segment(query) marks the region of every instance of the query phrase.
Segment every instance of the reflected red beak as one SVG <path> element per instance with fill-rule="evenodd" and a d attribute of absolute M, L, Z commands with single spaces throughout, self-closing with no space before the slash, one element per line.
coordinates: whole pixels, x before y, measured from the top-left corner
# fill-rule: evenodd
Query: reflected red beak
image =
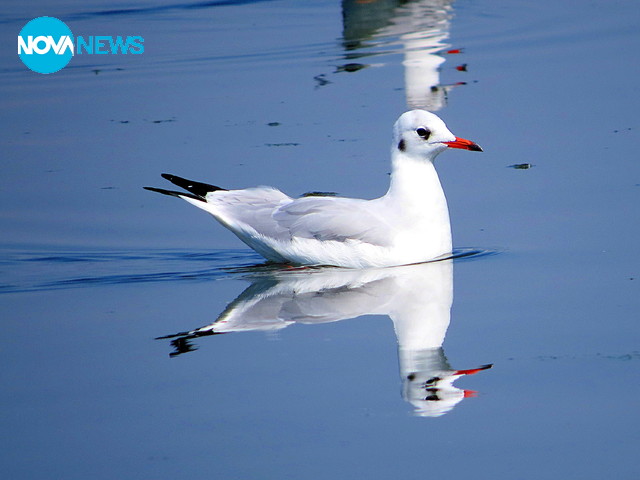
<path fill-rule="evenodd" d="M 481 147 L 475 143 L 468 140 L 462 138 L 456 137 L 455 141 L 449 142 L 441 142 L 450 147 L 455 148 L 481 152 L 483 151 Z"/>
<path fill-rule="evenodd" d="M 482 366 L 478 368 L 465 370 L 458 370 L 453 373 L 455 375 L 472 375 L 484 370 L 486 370 L 492 368 L 493 364 L 488 364 Z"/>

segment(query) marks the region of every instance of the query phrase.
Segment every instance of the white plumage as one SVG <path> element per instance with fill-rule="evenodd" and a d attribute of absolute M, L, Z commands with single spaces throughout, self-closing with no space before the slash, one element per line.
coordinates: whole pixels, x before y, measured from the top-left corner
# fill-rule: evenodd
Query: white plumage
<path fill-rule="evenodd" d="M 313 196 L 294 199 L 271 187 L 261 187 L 238 190 L 228 190 L 166 174 L 162 176 L 188 191 L 184 193 L 148 187 L 152 191 L 179 197 L 208 212 L 249 246 L 270 261 L 306 265 L 328 265 L 356 268 L 379 267 L 410 264 L 432 260 L 450 253 L 452 248 L 448 209 L 445 197 L 433 163 L 436 156 L 449 147 L 480 151 L 480 147 L 474 143 L 454 136 L 438 116 L 422 110 L 413 110 L 402 115 L 395 124 L 391 153 L 392 171 L 390 188 L 384 196 L 371 200 L 354 199 L 328 196 Z"/>

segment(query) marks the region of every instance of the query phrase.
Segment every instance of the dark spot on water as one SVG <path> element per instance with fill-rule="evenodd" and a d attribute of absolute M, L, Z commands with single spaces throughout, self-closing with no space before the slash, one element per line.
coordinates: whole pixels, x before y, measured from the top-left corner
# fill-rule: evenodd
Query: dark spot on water
<path fill-rule="evenodd" d="M 529 163 L 523 163 L 521 164 L 514 164 L 509 166 L 509 168 L 518 169 L 528 169 L 533 168 L 534 165 Z"/>
<path fill-rule="evenodd" d="M 280 126 L 282 124 L 279 122 L 271 122 L 267 123 L 267 125 L 272 127 L 276 126 Z"/>
<path fill-rule="evenodd" d="M 609 355 L 598 353 L 597 352 L 596 357 L 602 358 L 607 360 L 622 361 L 634 361 L 640 359 L 640 352 L 634 351 L 629 353 L 617 355 Z"/>
<path fill-rule="evenodd" d="M 266 143 L 265 145 L 269 147 L 274 147 L 293 146 L 298 146 L 301 144 L 294 142 L 285 142 L 283 143 Z"/>
<path fill-rule="evenodd" d="M 368 67 L 369 65 L 358 63 L 348 63 L 337 67 L 335 73 L 344 72 L 355 72 Z"/>
<path fill-rule="evenodd" d="M 150 122 L 156 124 L 165 123 L 169 123 L 174 122 L 176 121 L 175 117 L 173 117 L 169 119 L 163 119 L 153 120 Z"/>
<path fill-rule="evenodd" d="M 328 84 L 333 83 L 332 82 L 326 79 L 326 75 L 324 74 L 320 74 L 318 75 L 313 77 L 313 78 L 317 83 L 316 88 L 324 86 Z"/>

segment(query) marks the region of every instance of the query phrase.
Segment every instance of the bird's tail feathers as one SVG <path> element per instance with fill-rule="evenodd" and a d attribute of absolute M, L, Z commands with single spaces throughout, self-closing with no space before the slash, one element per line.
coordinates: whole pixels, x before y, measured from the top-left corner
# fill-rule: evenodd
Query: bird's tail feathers
<path fill-rule="evenodd" d="M 206 202 L 206 195 L 211 192 L 218 191 L 226 191 L 226 189 L 217 186 L 190 180 L 170 174 L 163 173 L 161 176 L 172 183 L 184 189 L 189 193 L 168 190 L 152 187 L 144 187 L 145 189 L 166 195 L 178 197 L 186 199 L 191 199 Z"/>
<path fill-rule="evenodd" d="M 172 183 L 186 190 L 192 194 L 204 198 L 209 193 L 214 191 L 225 190 L 226 189 L 213 185 L 194 181 L 170 174 L 163 173 L 161 176 Z"/>
<path fill-rule="evenodd" d="M 189 198 L 203 202 L 206 200 L 201 197 L 188 193 L 168 190 L 152 187 L 143 187 L 144 189 L 162 194 L 175 197 L 182 198 Z"/>

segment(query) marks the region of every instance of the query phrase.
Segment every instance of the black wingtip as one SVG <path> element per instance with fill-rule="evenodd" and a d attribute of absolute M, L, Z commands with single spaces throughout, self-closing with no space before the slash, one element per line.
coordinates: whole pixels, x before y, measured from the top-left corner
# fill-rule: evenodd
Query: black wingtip
<path fill-rule="evenodd" d="M 171 174 L 164 173 L 160 174 L 163 178 L 197 196 L 204 200 L 207 194 L 215 191 L 226 190 L 226 189 L 213 185 L 190 180 Z"/>
<path fill-rule="evenodd" d="M 171 174 L 166 173 L 162 173 L 161 176 L 163 178 L 172 182 L 172 178 L 176 177 L 175 176 Z"/>

